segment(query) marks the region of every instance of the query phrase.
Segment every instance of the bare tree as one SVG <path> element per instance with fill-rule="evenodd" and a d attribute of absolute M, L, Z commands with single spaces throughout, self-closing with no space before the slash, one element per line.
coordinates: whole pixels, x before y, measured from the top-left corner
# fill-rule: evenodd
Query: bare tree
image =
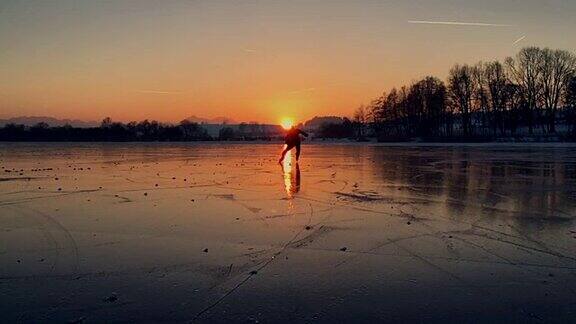
<path fill-rule="evenodd" d="M 553 50 L 546 48 L 541 50 L 540 73 L 539 87 L 541 88 L 543 105 L 546 112 L 547 131 L 550 133 L 555 133 L 556 115 L 559 105 L 571 79 L 575 72 L 576 66 L 576 56 L 569 52 L 564 50 Z"/>
<path fill-rule="evenodd" d="M 534 114 L 537 113 L 539 99 L 542 91 L 540 85 L 540 81 L 542 72 L 541 68 L 542 54 L 542 50 L 537 47 L 527 47 L 520 50 L 520 51 L 514 58 L 510 57 L 506 58 L 505 63 L 511 80 L 513 80 L 520 88 L 526 104 L 526 119 L 528 123 L 529 133 L 532 134 L 534 125 Z"/>
<path fill-rule="evenodd" d="M 396 88 L 392 88 L 386 98 L 386 102 L 389 112 L 390 119 L 394 121 L 394 125 L 393 125 L 396 136 L 400 136 L 403 132 L 402 125 L 402 118 L 404 114 L 401 112 L 402 108 L 400 104 L 401 99 L 398 91 Z"/>
<path fill-rule="evenodd" d="M 364 105 L 360 105 L 355 111 L 353 117 L 353 123 L 355 124 L 357 131 L 357 137 L 359 138 L 363 138 L 364 136 L 364 132 L 366 125 L 368 122 L 368 114 L 367 110 Z"/>
<path fill-rule="evenodd" d="M 507 86 L 509 82 L 502 64 L 496 60 L 492 62 L 484 63 L 479 63 L 477 66 L 477 70 L 480 76 L 479 79 L 480 88 L 484 91 L 487 108 L 487 111 L 490 117 L 489 120 L 495 135 L 499 128 L 501 134 L 504 134 L 504 113 L 509 97 L 507 89 Z"/>
<path fill-rule="evenodd" d="M 385 121 L 385 109 L 386 95 L 384 92 L 382 95 L 372 101 L 369 106 L 368 112 L 369 118 L 372 123 L 373 131 L 376 133 L 380 133 L 383 129 L 383 125 Z"/>
<path fill-rule="evenodd" d="M 100 127 L 105 128 L 110 128 L 113 123 L 112 119 L 109 117 L 105 117 L 101 122 Z"/>
<path fill-rule="evenodd" d="M 576 75 L 572 76 L 565 91 L 564 98 L 565 106 L 566 110 L 566 118 L 567 123 L 570 128 L 570 134 L 573 138 L 576 137 Z"/>
<path fill-rule="evenodd" d="M 420 102 L 419 104 L 422 110 L 421 125 L 420 129 L 421 135 L 428 136 L 433 135 L 438 136 L 441 128 L 441 124 L 442 116 L 445 110 L 446 96 L 446 89 L 444 84 L 439 78 L 428 76 L 415 84 L 414 86 L 419 88 Z"/>
<path fill-rule="evenodd" d="M 480 62 L 472 67 L 473 85 L 472 83 L 473 88 L 472 117 L 476 116 L 480 118 L 480 122 L 483 130 L 489 128 L 491 113 L 491 107 L 489 104 L 488 92 L 488 88 L 486 80 L 484 73 L 484 62 Z M 472 118 L 473 125 L 476 118 Z"/>
<path fill-rule="evenodd" d="M 462 122 L 462 129 L 465 136 L 469 136 L 472 134 L 471 115 L 473 104 L 474 87 L 473 72 L 473 68 L 467 65 L 456 65 L 449 71 L 448 82 L 448 97 L 452 106 L 454 107 L 454 110 L 460 114 Z"/>

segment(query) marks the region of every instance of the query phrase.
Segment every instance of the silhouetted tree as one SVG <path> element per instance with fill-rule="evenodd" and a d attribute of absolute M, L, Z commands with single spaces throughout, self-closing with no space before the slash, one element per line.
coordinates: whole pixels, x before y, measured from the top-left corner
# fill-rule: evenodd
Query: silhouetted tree
<path fill-rule="evenodd" d="M 509 84 L 503 65 L 497 61 L 485 63 L 479 63 L 476 67 L 476 71 L 478 86 L 477 86 L 480 99 L 481 105 L 485 105 L 484 117 L 487 124 L 491 126 L 494 136 L 498 130 L 504 135 L 504 113 L 510 98 L 507 88 Z"/>
<path fill-rule="evenodd" d="M 344 118 L 344 121 L 341 123 L 328 123 L 322 124 L 318 133 L 318 136 L 322 138 L 336 138 L 340 139 L 347 138 L 354 138 L 355 131 L 354 129 L 354 125 L 348 118 Z"/>
<path fill-rule="evenodd" d="M 408 95 L 409 101 L 413 106 L 412 111 L 416 113 L 417 119 L 417 135 L 422 136 L 436 136 L 440 135 L 442 117 L 445 111 L 446 95 L 446 89 L 443 82 L 437 78 L 429 76 L 416 83 L 411 86 L 410 91 Z"/>
<path fill-rule="evenodd" d="M 245 138 L 247 136 L 248 130 L 248 124 L 244 122 L 242 122 L 238 127 L 238 133 L 237 135 L 243 138 Z"/>
<path fill-rule="evenodd" d="M 541 89 L 543 105 L 546 112 L 547 131 L 551 134 L 555 132 L 556 115 L 559 105 L 571 79 L 575 73 L 576 65 L 576 56 L 567 51 L 561 50 L 553 50 L 547 48 L 540 50 L 540 76 L 539 85 Z"/>
<path fill-rule="evenodd" d="M 521 90 L 519 93 L 523 96 L 524 107 L 524 116 L 528 124 L 529 134 L 533 134 L 534 122 L 534 114 L 537 113 L 538 105 L 542 90 L 540 83 L 542 74 L 541 63 L 543 59 L 541 50 L 537 47 L 529 47 L 521 49 L 514 58 L 510 57 L 506 58 L 505 63 L 511 80 L 517 84 Z"/>
<path fill-rule="evenodd" d="M 206 130 L 197 123 L 191 122 L 188 120 L 182 120 L 180 123 L 179 128 L 181 135 L 180 140 L 202 140 L 208 137 Z"/>
<path fill-rule="evenodd" d="M 219 139 L 222 140 L 231 140 L 235 138 L 235 134 L 234 130 L 230 127 L 224 127 L 219 130 Z"/>
<path fill-rule="evenodd" d="M 566 121 L 570 130 L 570 135 L 572 138 L 576 138 L 576 76 L 572 76 L 566 88 L 564 99 L 566 106 Z"/>
<path fill-rule="evenodd" d="M 367 122 L 368 122 L 368 114 L 365 107 L 362 105 L 358 107 L 354 113 L 353 120 L 354 125 L 356 129 L 357 138 L 359 139 L 363 139 Z"/>
<path fill-rule="evenodd" d="M 459 113 L 461 117 L 461 123 L 464 136 L 470 136 L 472 132 L 471 116 L 473 105 L 473 98 L 475 89 L 473 77 L 474 69 L 467 65 L 456 65 L 449 71 L 448 82 L 448 95 L 450 102 L 455 111 Z"/>
<path fill-rule="evenodd" d="M 107 128 L 111 126 L 112 124 L 112 119 L 109 117 L 107 117 L 103 119 L 101 123 L 101 128 Z"/>

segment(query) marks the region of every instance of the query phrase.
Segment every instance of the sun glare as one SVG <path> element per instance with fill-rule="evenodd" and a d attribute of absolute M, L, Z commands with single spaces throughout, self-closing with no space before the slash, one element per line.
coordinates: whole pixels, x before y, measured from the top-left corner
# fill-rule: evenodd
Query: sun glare
<path fill-rule="evenodd" d="M 286 129 L 290 129 L 293 125 L 294 123 L 292 119 L 290 118 L 283 118 L 280 123 L 283 128 Z"/>

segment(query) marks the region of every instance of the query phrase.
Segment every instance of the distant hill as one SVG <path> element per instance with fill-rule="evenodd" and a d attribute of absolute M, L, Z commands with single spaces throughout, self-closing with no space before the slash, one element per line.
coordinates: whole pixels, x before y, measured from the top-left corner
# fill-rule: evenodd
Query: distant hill
<path fill-rule="evenodd" d="M 307 129 L 313 129 L 311 130 L 317 129 L 323 124 L 330 124 L 328 123 L 336 124 L 340 124 L 344 122 L 344 118 L 336 116 L 317 116 L 309 120 L 304 123 L 304 127 Z"/>
<path fill-rule="evenodd" d="M 184 119 L 193 122 L 203 124 L 238 124 L 235 120 L 225 117 L 206 118 L 195 116 L 194 115 L 186 118 Z"/>
<path fill-rule="evenodd" d="M 101 122 L 91 121 L 87 121 L 67 119 L 59 119 L 51 117 L 43 116 L 19 116 L 21 117 L 16 117 L 4 119 L 0 119 L 0 127 L 11 123 L 21 125 L 29 126 L 33 126 L 41 122 L 47 123 L 50 126 L 55 127 L 59 126 L 70 125 L 74 127 L 79 127 L 83 128 L 99 126 Z"/>

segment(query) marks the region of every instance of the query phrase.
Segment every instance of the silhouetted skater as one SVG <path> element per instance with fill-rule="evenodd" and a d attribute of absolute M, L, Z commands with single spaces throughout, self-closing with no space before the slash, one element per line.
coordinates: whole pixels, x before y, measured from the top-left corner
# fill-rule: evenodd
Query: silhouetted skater
<path fill-rule="evenodd" d="M 300 135 L 301 134 L 306 137 L 308 137 L 307 133 L 299 129 L 292 126 L 287 132 L 285 139 L 286 148 L 282 151 L 281 156 L 278 163 L 282 163 L 287 152 L 295 147 L 296 149 L 296 161 L 299 161 L 301 140 Z"/>

